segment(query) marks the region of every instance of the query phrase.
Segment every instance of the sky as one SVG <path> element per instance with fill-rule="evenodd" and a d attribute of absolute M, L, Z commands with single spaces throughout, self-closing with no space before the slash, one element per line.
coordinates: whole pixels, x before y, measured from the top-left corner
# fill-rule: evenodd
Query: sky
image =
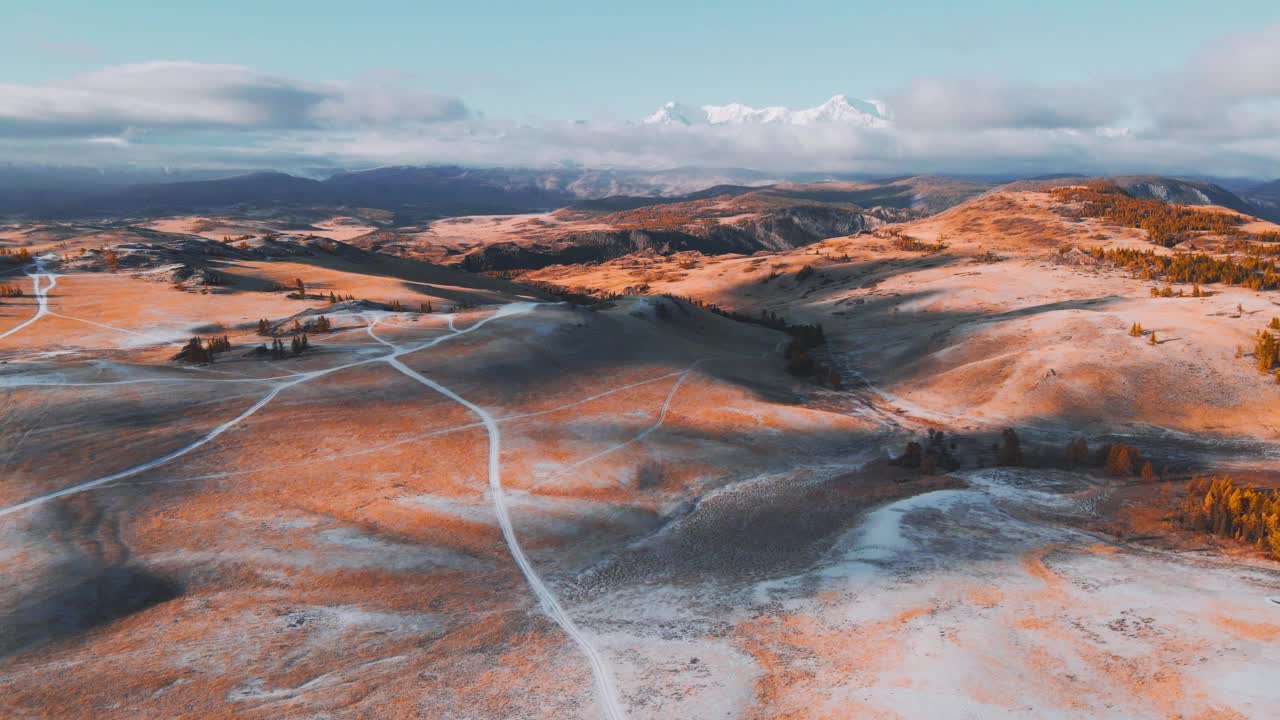
<path fill-rule="evenodd" d="M 774 169 L 995 171 L 1042 166 L 1048 171 L 1106 168 L 1262 175 L 1280 156 L 1280 4 L 1250 0 L 1223 3 L 1078 0 L 1070 3 L 986 2 L 671 2 L 460 2 L 367 0 L 363 2 L 216 2 L 6 0 L 0 31 L 0 162 L 65 162 L 251 166 L 344 165 L 447 162 L 538 165 L 569 163 L 642 167 L 706 164 Z M 664 102 L 810 108 L 837 94 L 886 100 L 893 115 L 891 128 L 760 126 L 656 128 L 639 122 Z"/>

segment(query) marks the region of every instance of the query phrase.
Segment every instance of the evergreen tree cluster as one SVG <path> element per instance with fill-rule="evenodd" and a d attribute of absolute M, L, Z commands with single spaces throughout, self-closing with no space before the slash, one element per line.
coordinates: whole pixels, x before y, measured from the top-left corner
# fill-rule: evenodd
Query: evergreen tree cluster
<path fill-rule="evenodd" d="M 1280 364 L 1280 341 L 1268 330 L 1261 330 L 1257 332 L 1255 348 L 1255 359 L 1257 368 L 1263 372 L 1269 373 Z"/>
<path fill-rule="evenodd" d="M 1178 523 L 1185 528 L 1250 544 L 1280 560 L 1280 491 L 1255 489 L 1250 485 L 1239 486 L 1228 476 L 1195 477 L 1188 485 L 1187 494 L 1177 514 Z"/>
<path fill-rule="evenodd" d="M 188 362 L 198 364 L 208 364 L 213 362 L 213 354 L 205 345 L 202 339 L 197 336 L 193 336 L 178 354 L 177 357 Z"/>
<path fill-rule="evenodd" d="M 892 464 L 908 468 L 919 469 L 925 474 L 932 475 L 939 470 L 950 471 L 958 468 L 959 464 L 951 454 L 945 432 L 939 430 L 929 429 L 925 443 L 912 440 L 907 443 L 902 455 L 892 460 Z"/>
<path fill-rule="evenodd" d="M 1129 248 L 1107 248 L 1095 247 L 1087 251 L 1093 258 L 1127 270 L 1144 279 L 1161 278 L 1170 283 L 1222 283 L 1244 287 L 1254 290 L 1270 290 L 1280 288 L 1280 271 L 1275 262 L 1254 254 L 1242 257 L 1228 256 L 1221 259 L 1206 253 L 1177 253 L 1173 255 L 1157 255 L 1154 251 Z"/>
<path fill-rule="evenodd" d="M 339 295 L 332 291 L 330 291 L 328 298 L 329 304 L 336 304 L 342 301 L 354 301 L 355 299 L 354 295 L 349 294 L 345 295 Z"/>
<path fill-rule="evenodd" d="M 892 243 L 895 248 L 903 251 L 929 253 L 940 252 L 946 249 L 949 246 L 943 242 L 928 243 L 907 235 L 903 235 L 899 234 L 894 236 Z"/>
<path fill-rule="evenodd" d="M 22 264 L 29 263 L 32 259 L 30 252 L 25 248 L 20 248 L 16 250 L 12 250 L 7 248 L 0 248 L 0 261 L 3 261 L 14 264 Z"/>
<path fill-rule="evenodd" d="M 1235 215 L 1196 209 L 1155 200 L 1135 198 L 1112 182 L 1089 182 L 1083 186 L 1056 188 L 1050 191 L 1056 199 L 1077 204 L 1075 208 L 1066 212 L 1072 218 L 1100 218 L 1113 223 L 1147 231 L 1150 241 L 1168 248 L 1203 233 L 1222 235 L 1233 234 L 1244 219 Z"/>
<path fill-rule="evenodd" d="M 24 296 L 24 292 L 20 286 L 9 284 L 0 285 L 0 298 L 14 298 Z"/>
<path fill-rule="evenodd" d="M 193 336 L 183 347 L 174 358 L 196 364 L 206 364 L 213 363 L 215 354 L 231 350 L 231 343 L 228 336 L 224 335 L 220 337 L 212 337 L 207 342 L 198 336 Z"/>

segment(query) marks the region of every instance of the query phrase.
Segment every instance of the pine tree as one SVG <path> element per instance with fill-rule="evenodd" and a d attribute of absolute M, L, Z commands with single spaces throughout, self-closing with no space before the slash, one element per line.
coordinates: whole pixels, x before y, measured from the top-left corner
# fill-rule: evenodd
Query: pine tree
<path fill-rule="evenodd" d="M 1153 482 L 1155 479 L 1155 473 L 1151 462 L 1147 461 L 1142 466 L 1140 474 L 1142 480 L 1146 482 Z"/>
<path fill-rule="evenodd" d="M 1280 317 L 1273 317 L 1269 324 L 1268 323 L 1268 328 L 1274 330 L 1280 330 Z"/>
<path fill-rule="evenodd" d="M 293 355 L 297 355 L 301 354 L 302 350 L 301 342 L 299 336 L 294 336 L 291 340 L 291 350 Z"/>
<path fill-rule="evenodd" d="M 1085 465 L 1088 461 L 1089 453 L 1087 441 L 1082 437 L 1077 437 L 1070 442 L 1066 448 L 1065 457 L 1068 466 L 1073 467 Z"/>
<path fill-rule="evenodd" d="M 1156 332 L 1152 331 L 1149 337 L 1148 341 L 1150 345 L 1157 345 L 1158 343 Z"/>
<path fill-rule="evenodd" d="M 306 294 L 306 286 L 304 282 L 301 278 L 295 278 L 295 286 L 299 295 L 305 298 Z"/>
<path fill-rule="evenodd" d="M 1002 442 L 999 448 L 997 459 L 999 465 L 1010 466 L 1020 466 L 1023 462 L 1023 457 L 1020 445 L 1020 440 L 1016 432 L 1011 428 L 1006 428 L 1002 433 Z"/>
<path fill-rule="evenodd" d="M 1143 333 L 1143 329 L 1140 323 L 1134 323 L 1131 327 L 1128 334 L 1132 337 L 1140 337 Z"/>
<path fill-rule="evenodd" d="M 305 332 L 301 337 L 300 343 L 300 347 L 302 351 L 309 350 L 310 347 L 307 334 Z"/>

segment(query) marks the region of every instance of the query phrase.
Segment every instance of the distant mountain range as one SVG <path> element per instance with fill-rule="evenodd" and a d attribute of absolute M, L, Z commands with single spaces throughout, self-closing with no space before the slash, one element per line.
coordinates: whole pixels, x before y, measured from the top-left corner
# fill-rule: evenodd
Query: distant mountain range
<path fill-rule="evenodd" d="M 744 169 L 682 168 L 654 171 L 628 170 L 431 167 L 389 167 L 337 173 L 319 180 L 278 172 L 251 172 L 219 178 L 196 172 L 174 175 L 137 171 L 113 174 L 92 170 L 9 168 L 0 165 L 0 216 L 23 218 L 132 217 L 281 208 L 370 208 L 395 212 L 405 223 L 446 216 L 547 211 L 591 200 L 620 209 L 672 197 L 694 198 L 699 193 L 725 194 L 726 186 L 749 189 L 793 183 L 827 183 L 871 180 L 878 184 L 894 183 L 894 179 L 818 173 L 768 174 Z M 1280 182 L 1247 184 L 1237 179 L 1235 193 L 1209 180 L 1124 175 L 1113 179 L 1135 195 L 1188 204 L 1217 204 L 1271 220 L 1280 219 Z M 950 178 L 952 182 L 969 181 L 990 186 L 1006 183 L 1012 178 Z M 865 207 L 886 203 L 880 198 L 861 197 L 853 201 Z M 762 117 L 773 109 L 757 111 L 746 109 L 734 117 Z M 1039 177 L 1036 182 L 1067 182 L 1078 176 Z M 813 113 L 788 120 L 806 123 Z M 844 110 L 832 110 L 831 117 L 840 117 Z"/>
<path fill-rule="evenodd" d="M 820 105 L 813 108 L 794 110 L 778 106 L 757 109 L 741 104 L 691 106 L 669 101 L 644 119 L 643 123 L 651 125 L 730 125 L 760 124 L 809 125 L 824 123 L 834 123 L 866 128 L 890 127 L 892 117 L 886 105 L 881 101 L 851 99 L 844 95 L 836 95 Z"/>

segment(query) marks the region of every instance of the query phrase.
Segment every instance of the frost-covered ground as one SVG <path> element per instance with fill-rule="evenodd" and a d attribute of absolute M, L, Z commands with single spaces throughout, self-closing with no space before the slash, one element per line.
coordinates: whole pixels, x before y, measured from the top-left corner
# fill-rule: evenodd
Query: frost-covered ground
<path fill-rule="evenodd" d="M 1280 664 L 1280 607 L 1267 599 L 1280 591 L 1280 575 L 1274 567 L 1231 564 L 1201 557 L 1117 547 L 1043 517 L 1088 516 L 1100 489 L 1079 477 L 1057 472 L 990 470 L 965 473 L 972 488 L 941 490 L 889 503 L 867 514 L 813 568 L 788 576 L 749 584 L 715 583 L 633 588 L 585 604 L 578 611 L 609 646 L 635 717 L 1149 718 L 1271 717 L 1280 696 L 1268 669 Z"/>
<path fill-rule="evenodd" d="M 1274 565 L 1142 549 L 1083 532 L 1114 489 L 1101 479 L 1055 471 L 986 470 L 930 479 L 882 463 L 924 417 L 869 386 L 851 394 L 816 390 L 783 372 L 777 333 L 653 298 L 624 298 L 591 311 L 553 303 L 511 303 L 451 315 L 331 309 L 337 328 L 301 357 L 271 363 L 250 353 L 257 317 L 281 318 L 307 305 L 274 294 L 198 295 L 127 277 L 60 277 L 54 294 L 4 308 L 0 509 L 0 610 L 0 715 L 41 717 L 222 715 L 253 717 L 676 718 L 1266 717 L 1280 695 L 1266 675 L 1280 660 L 1280 581 Z M 175 365 L 168 335 L 137 339 L 151 324 L 135 308 L 148 307 L 183 329 L 219 310 L 236 350 L 209 368 Z M 388 290 L 392 280 L 326 274 L 338 291 Z"/>

